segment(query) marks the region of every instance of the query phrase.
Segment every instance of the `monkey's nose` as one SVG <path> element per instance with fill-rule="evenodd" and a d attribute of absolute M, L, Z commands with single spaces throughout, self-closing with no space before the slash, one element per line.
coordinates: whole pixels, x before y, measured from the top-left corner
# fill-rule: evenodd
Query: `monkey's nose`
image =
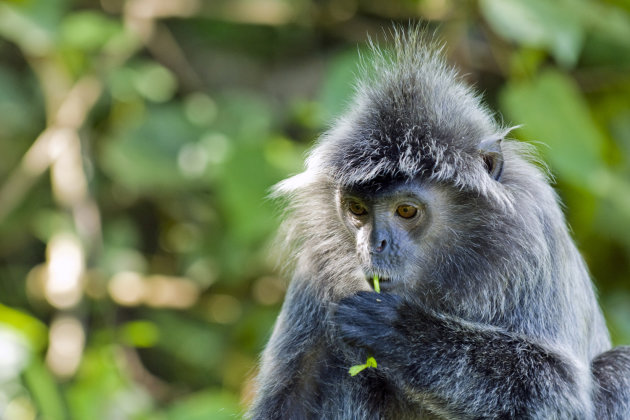
<path fill-rule="evenodd" d="M 381 252 L 384 250 L 387 244 L 387 242 L 386 240 L 382 240 L 380 244 L 380 245 L 375 247 L 375 251 L 380 253 Z"/>

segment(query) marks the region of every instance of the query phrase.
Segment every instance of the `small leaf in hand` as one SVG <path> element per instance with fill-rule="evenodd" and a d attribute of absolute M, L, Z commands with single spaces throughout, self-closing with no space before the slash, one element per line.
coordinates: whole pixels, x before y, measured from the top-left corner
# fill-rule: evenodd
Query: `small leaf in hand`
<path fill-rule="evenodd" d="M 365 364 L 352 366 L 349 370 L 349 374 L 352 376 L 356 375 L 362 371 L 367 368 L 371 368 L 371 367 L 375 368 L 377 367 L 377 363 L 375 359 L 372 356 L 368 357 Z"/>
<path fill-rule="evenodd" d="M 377 293 L 380 293 L 380 286 L 379 279 L 378 275 L 374 275 L 373 279 L 374 289 Z"/>
<path fill-rule="evenodd" d="M 351 376 L 355 376 L 363 370 L 367 368 L 367 364 L 364 364 L 360 365 L 355 365 L 351 367 L 350 366 L 349 373 Z"/>

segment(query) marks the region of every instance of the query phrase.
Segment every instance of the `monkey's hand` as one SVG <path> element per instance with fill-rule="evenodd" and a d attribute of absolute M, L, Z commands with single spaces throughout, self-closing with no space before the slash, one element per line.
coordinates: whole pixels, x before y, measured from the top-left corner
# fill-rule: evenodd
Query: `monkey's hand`
<path fill-rule="evenodd" d="M 404 338 L 402 332 L 398 327 L 399 316 L 398 311 L 401 301 L 400 297 L 392 294 L 368 292 L 360 292 L 352 296 L 342 299 L 336 307 L 334 318 L 339 333 L 342 339 L 351 345 L 368 349 L 379 361 L 379 354 L 387 353 L 391 348 L 395 348 Z"/>
<path fill-rule="evenodd" d="M 378 371 L 410 392 L 416 392 L 419 399 L 430 396 L 433 409 L 454 418 L 528 418 L 589 419 L 594 418 L 586 367 L 568 353 L 558 351 L 533 338 L 507 331 L 501 328 L 472 322 L 450 316 L 434 313 L 395 295 L 361 292 L 339 302 L 334 318 L 341 338 L 351 345 L 364 349 L 378 361 Z"/>

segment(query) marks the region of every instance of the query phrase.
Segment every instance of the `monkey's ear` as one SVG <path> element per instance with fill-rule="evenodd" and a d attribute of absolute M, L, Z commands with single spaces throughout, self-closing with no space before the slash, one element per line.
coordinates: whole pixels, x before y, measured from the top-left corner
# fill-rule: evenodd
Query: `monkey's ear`
<path fill-rule="evenodd" d="M 501 139 L 491 139 L 482 141 L 479 146 L 482 159 L 487 171 L 492 178 L 498 181 L 502 174 L 504 161 L 501 146 Z"/>

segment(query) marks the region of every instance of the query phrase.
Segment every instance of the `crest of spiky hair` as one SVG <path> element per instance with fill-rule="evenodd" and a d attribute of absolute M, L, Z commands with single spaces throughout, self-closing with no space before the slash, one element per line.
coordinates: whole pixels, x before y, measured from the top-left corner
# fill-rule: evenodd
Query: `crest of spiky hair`
<path fill-rule="evenodd" d="M 291 190 L 311 178 L 324 175 L 337 185 L 352 185 L 369 182 L 377 178 L 414 178 L 420 176 L 430 179 L 451 182 L 460 187 L 487 193 L 489 181 L 481 155 L 484 145 L 502 139 L 509 130 L 498 125 L 477 94 L 463 81 L 454 68 L 446 64 L 442 56 L 443 47 L 420 26 L 408 31 L 393 29 L 393 49 L 380 49 L 370 41 L 370 62 L 364 61 L 355 96 L 347 113 L 338 119 L 330 130 L 321 137 L 309 156 L 305 173 L 278 185 L 279 190 Z"/>

